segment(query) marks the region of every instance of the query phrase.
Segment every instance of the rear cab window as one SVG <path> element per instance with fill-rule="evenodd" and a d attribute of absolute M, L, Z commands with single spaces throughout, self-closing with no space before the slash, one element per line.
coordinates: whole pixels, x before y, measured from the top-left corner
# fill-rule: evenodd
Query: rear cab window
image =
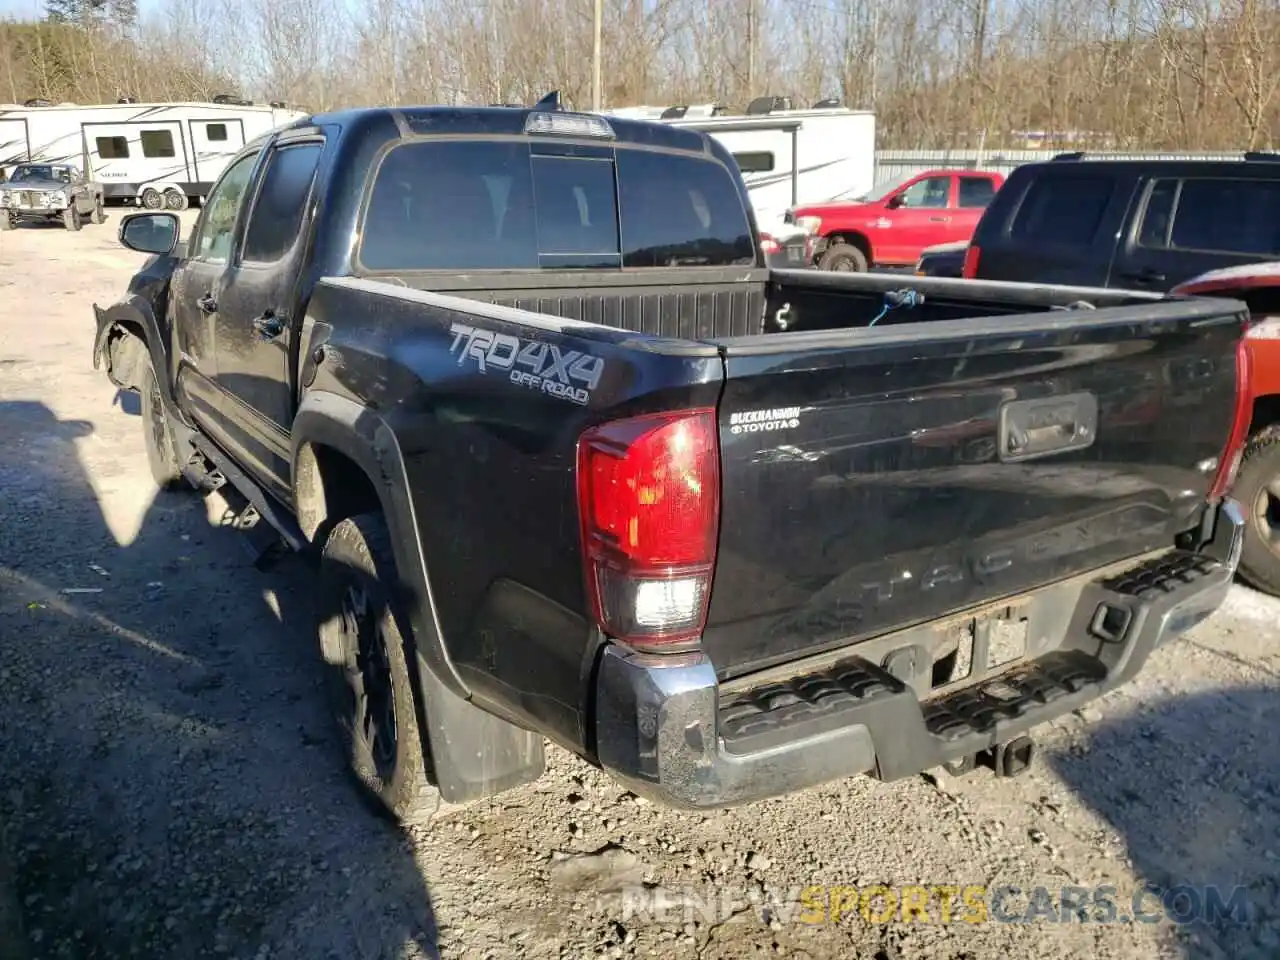
<path fill-rule="evenodd" d="M 369 191 L 357 261 L 367 271 L 587 269 L 748 265 L 755 262 L 755 245 L 733 172 L 710 158 L 617 146 L 535 138 L 524 140 L 409 140 L 391 147 L 376 170 Z"/>

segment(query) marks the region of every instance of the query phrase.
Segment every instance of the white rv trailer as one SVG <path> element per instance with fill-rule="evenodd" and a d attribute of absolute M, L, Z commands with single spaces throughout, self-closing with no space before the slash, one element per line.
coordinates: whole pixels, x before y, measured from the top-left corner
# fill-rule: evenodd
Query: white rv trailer
<path fill-rule="evenodd" d="M 743 176 L 758 220 L 762 225 L 781 223 L 786 210 L 796 205 L 857 196 L 869 192 L 874 186 L 875 158 L 875 113 L 834 106 L 728 115 L 712 105 L 687 108 L 637 107 L 605 111 L 608 115 L 660 121 L 705 132 L 719 140 L 735 157 Z"/>
<path fill-rule="evenodd" d="M 73 164 L 104 186 L 105 199 L 137 203 L 148 208 L 183 209 L 191 199 L 205 197 L 228 162 L 248 141 L 308 114 L 280 107 L 243 101 L 228 103 L 122 103 L 118 104 L 0 107 L 0 170 L 28 160 Z"/>

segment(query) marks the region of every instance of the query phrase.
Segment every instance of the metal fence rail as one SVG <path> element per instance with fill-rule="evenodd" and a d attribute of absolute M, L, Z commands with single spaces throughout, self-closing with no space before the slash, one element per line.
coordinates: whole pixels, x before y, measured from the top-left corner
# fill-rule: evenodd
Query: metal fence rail
<path fill-rule="evenodd" d="M 932 169 L 949 168 L 991 170 L 1007 174 L 1022 164 L 1047 160 L 1065 151 L 1059 150 L 949 150 L 932 151 L 912 150 L 880 150 L 876 152 L 875 181 L 877 186 L 899 178 Z M 1090 152 L 1090 157 L 1123 159 L 1241 160 L 1242 152 L 1196 153 L 1107 152 Z"/>

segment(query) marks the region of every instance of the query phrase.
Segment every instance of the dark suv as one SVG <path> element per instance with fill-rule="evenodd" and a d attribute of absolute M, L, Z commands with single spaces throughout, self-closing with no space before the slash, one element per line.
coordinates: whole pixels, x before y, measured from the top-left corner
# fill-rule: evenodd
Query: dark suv
<path fill-rule="evenodd" d="M 1239 160 L 1089 160 L 1081 154 L 1063 154 L 1050 161 L 1017 167 L 988 207 L 965 254 L 963 275 L 971 278 L 1164 291 L 1189 278 L 1217 268 L 1280 259 L 1280 154 L 1247 153 Z"/>

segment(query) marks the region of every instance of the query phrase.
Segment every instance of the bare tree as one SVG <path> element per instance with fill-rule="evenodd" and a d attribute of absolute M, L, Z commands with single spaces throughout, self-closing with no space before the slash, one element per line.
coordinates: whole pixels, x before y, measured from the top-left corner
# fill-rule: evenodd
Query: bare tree
<path fill-rule="evenodd" d="M 883 147 L 996 149 L 1021 145 L 1037 130 L 1049 146 L 1071 143 L 1150 149 L 1258 149 L 1280 137 L 1280 4 L 1271 0 L 607 0 L 602 38 L 605 105 L 717 102 L 741 110 L 754 95 L 789 95 L 802 106 L 835 93 L 850 107 L 873 109 Z M 0 95 L 17 103 L 30 97 L 102 103 L 123 96 L 162 100 L 207 99 L 220 92 L 237 92 L 321 110 L 362 104 L 530 102 L 554 88 L 579 108 L 591 102 L 592 0 L 361 0 L 329 7 L 306 0 L 174 0 L 139 16 L 131 0 L 58 0 L 50 20 L 0 23 Z"/>

